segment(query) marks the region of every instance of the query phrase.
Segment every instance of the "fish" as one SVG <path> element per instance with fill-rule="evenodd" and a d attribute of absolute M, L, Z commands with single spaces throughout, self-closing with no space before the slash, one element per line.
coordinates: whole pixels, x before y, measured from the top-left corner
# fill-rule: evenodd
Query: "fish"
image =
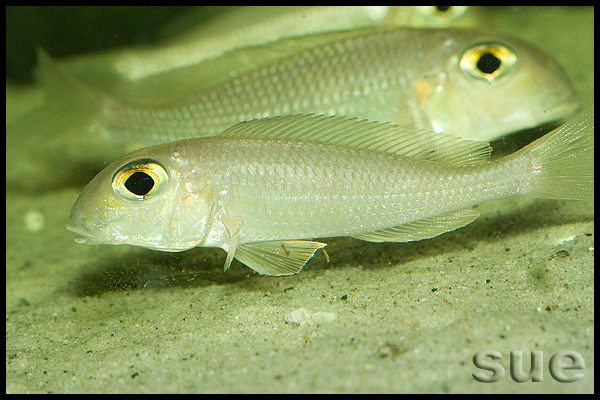
<path fill-rule="evenodd" d="M 99 105 L 92 125 L 110 140 L 149 144 L 164 143 L 186 138 L 212 136 L 239 122 L 268 117 L 310 113 L 343 116 L 417 127 L 470 139 L 490 141 L 511 133 L 569 117 L 580 105 L 570 81 L 559 65 L 551 57 L 522 40 L 465 29 L 395 29 L 370 29 L 326 34 L 325 38 L 335 37 L 333 41 L 324 41 L 323 36 L 292 40 L 312 40 L 321 43 L 165 104 L 140 104 L 94 93 Z M 77 96 L 70 96 L 73 109 L 86 103 Z M 60 82 L 47 92 L 60 92 Z M 289 42 L 276 44 L 282 47 L 294 46 Z"/>
<path fill-rule="evenodd" d="M 135 81 L 194 65 L 241 48 L 274 42 L 282 39 L 319 33 L 378 26 L 402 26 L 423 27 L 446 26 L 453 24 L 463 16 L 469 7 L 462 6 L 287 6 L 285 7 L 242 7 L 230 10 L 195 27 L 186 32 L 155 47 L 138 49 L 121 54 L 113 63 L 115 71 L 128 80 Z M 206 10 L 200 10 L 204 15 Z"/>
<path fill-rule="evenodd" d="M 260 274 L 278 276 L 298 273 L 317 250 L 327 245 L 313 238 L 348 236 L 368 242 L 406 242 L 428 239 L 470 224 L 480 215 L 472 206 L 485 201 L 519 195 L 532 195 L 540 198 L 585 200 L 593 198 L 594 113 L 588 110 L 516 152 L 498 160 L 489 160 L 491 149 L 488 142 L 466 140 L 425 130 L 351 118 L 321 115 L 293 115 L 242 122 L 213 137 L 187 139 L 140 149 L 111 163 L 87 184 L 73 205 L 67 228 L 76 234 L 75 242 L 83 244 L 127 244 L 167 252 L 180 252 L 196 247 L 214 247 L 226 250 L 225 271 L 234 258 Z"/>
<path fill-rule="evenodd" d="M 202 8 L 189 10 L 162 28 L 164 39 L 151 45 L 134 46 L 126 50 L 104 51 L 101 57 L 78 57 L 68 60 L 63 66 L 82 79 L 91 78 L 95 81 L 99 75 L 121 83 L 142 81 L 148 78 L 203 64 L 203 75 L 206 68 L 206 62 L 235 52 L 245 48 L 265 45 L 283 39 L 315 34 L 371 27 L 391 27 L 396 26 L 424 27 L 471 26 L 481 19 L 475 10 L 465 6 L 286 6 L 282 7 L 265 6 L 227 8 L 213 14 Z M 257 58 L 261 59 L 265 52 L 252 57 L 250 63 L 246 60 L 245 64 L 255 63 Z"/>

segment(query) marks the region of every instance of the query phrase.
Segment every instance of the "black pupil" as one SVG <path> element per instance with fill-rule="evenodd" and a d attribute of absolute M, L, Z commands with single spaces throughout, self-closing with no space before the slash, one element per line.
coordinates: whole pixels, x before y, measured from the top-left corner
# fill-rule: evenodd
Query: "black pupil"
<path fill-rule="evenodd" d="M 139 196 L 143 196 L 147 194 L 153 188 L 154 184 L 154 180 L 146 173 L 138 171 L 129 176 L 129 178 L 125 182 L 125 187 L 132 193 Z"/>
<path fill-rule="evenodd" d="M 501 61 L 497 57 L 490 53 L 485 53 L 478 60 L 476 65 L 479 70 L 485 74 L 491 74 L 495 72 L 501 65 Z"/>

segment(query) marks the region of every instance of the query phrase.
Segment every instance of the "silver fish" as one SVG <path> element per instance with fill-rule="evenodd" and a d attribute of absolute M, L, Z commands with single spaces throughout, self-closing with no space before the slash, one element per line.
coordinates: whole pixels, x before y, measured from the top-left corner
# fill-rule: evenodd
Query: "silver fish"
<path fill-rule="evenodd" d="M 103 103 L 99 122 L 113 138 L 159 143 L 193 137 L 212 136 L 238 122 L 266 117 L 312 113 L 362 118 L 376 121 L 415 126 L 477 140 L 492 140 L 508 133 L 532 127 L 568 116 L 579 106 L 573 88 L 562 69 L 553 59 L 521 40 L 461 29 L 417 29 L 397 28 L 389 30 L 361 30 L 327 35 L 337 39 L 323 43 L 323 35 L 314 40 L 320 44 L 243 74 L 174 103 L 154 106 L 127 104 L 108 97 Z"/>
<path fill-rule="evenodd" d="M 288 6 L 278 7 L 268 6 L 232 8 L 206 21 L 206 10 L 194 10 L 183 15 L 185 20 L 189 21 L 195 18 L 206 22 L 193 27 L 187 31 L 156 46 L 131 49 L 125 52 L 120 50 L 107 59 L 105 54 L 102 62 L 110 62 L 112 67 L 125 79 L 135 81 L 195 65 L 245 47 L 262 45 L 282 39 L 320 33 L 380 26 L 431 27 L 456 26 L 458 20 L 463 26 L 473 21 L 466 19 L 461 19 L 467 10 L 468 6 L 320 6 Z"/>
<path fill-rule="evenodd" d="M 283 275 L 297 273 L 316 251 L 326 245 L 306 238 L 349 236 L 370 242 L 405 242 L 429 238 L 468 225 L 480 215 L 471 206 L 484 201 L 516 195 L 531 195 L 544 198 L 571 199 L 593 199 L 593 111 L 588 111 L 513 154 L 496 161 L 487 160 L 491 150 L 488 143 L 462 140 L 452 136 L 380 123 L 339 117 L 295 115 L 250 121 L 235 125 L 218 136 L 183 140 L 138 150 L 110 164 L 85 187 L 72 208 L 68 229 L 78 234 L 76 242 L 94 244 L 128 244 L 164 251 L 181 251 L 196 247 L 221 247 L 227 252 L 226 270 L 234 257 L 260 274 Z"/>

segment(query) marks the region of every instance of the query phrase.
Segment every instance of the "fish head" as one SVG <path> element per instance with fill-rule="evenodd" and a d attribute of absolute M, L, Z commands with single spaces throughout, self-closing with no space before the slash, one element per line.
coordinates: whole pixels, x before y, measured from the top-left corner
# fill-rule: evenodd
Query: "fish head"
<path fill-rule="evenodd" d="M 579 105 L 573 86 L 565 73 L 555 60 L 532 45 L 518 39 L 506 38 L 490 38 L 464 31 L 464 36 L 458 35 L 456 39 L 448 39 L 446 43 L 448 47 L 447 56 L 440 69 L 423 75 L 417 82 L 416 93 L 423 114 L 420 119 L 428 122 L 430 129 L 471 139 L 490 141 L 510 133 L 531 128 L 567 117 L 576 111 Z"/>
<path fill-rule="evenodd" d="M 212 217 L 214 198 L 212 188 L 202 173 L 198 173 L 197 166 L 190 165 L 182 154 L 186 147 L 176 142 L 138 150 L 110 164 L 93 178 L 82 191 L 71 209 L 70 220 L 66 227 L 78 235 L 75 239 L 76 243 L 95 244 L 129 244 L 162 251 L 182 251 L 200 245 L 207 235 Z"/>

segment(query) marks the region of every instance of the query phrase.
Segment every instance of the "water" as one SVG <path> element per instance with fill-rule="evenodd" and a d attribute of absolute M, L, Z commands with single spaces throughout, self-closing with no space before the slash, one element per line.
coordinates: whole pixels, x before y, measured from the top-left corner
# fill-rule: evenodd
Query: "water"
<path fill-rule="evenodd" d="M 78 140 L 68 115 L 35 113 L 28 116 L 30 126 L 47 128 L 49 133 L 65 127 L 65 135 L 41 135 L 9 125 L 7 129 L 6 352 L 7 392 L 415 392 L 479 392 L 498 391 L 553 392 L 593 392 L 593 277 L 594 215 L 592 202 L 578 202 L 511 199 L 479 205 L 482 216 L 470 226 L 430 240 L 404 244 L 375 244 L 344 238 L 328 240 L 327 254 L 319 253 L 299 275 L 275 278 L 256 276 L 237 262 L 226 274 L 221 271 L 225 255 L 221 250 L 200 249 L 178 254 L 158 253 L 136 248 L 77 245 L 65 227 L 70 207 L 85 183 L 108 162 L 128 149 Z M 593 8 L 558 8 L 492 7 L 477 11 L 480 26 L 527 39 L 556 57 L 571 77 L 585 107 L 594 105 Z M 501 351 L 507 369 L 509 350 L 543 350 L 546 374 L 542 383 L 514 383 L 508 374 L 495 386 L 474 381 L 472 355 L 483 350 Z M 558 383 L 546 372 L 549 358 L 559 349 L 577 350 L 587 363 L 582 380 L 570 385 Z M 7 85 L 7 120 L 11 122 L 42 100 L 38 87 Z M 495 143 L 500 150 L 519 146 L 542 132 L 537 131 Z"/>

